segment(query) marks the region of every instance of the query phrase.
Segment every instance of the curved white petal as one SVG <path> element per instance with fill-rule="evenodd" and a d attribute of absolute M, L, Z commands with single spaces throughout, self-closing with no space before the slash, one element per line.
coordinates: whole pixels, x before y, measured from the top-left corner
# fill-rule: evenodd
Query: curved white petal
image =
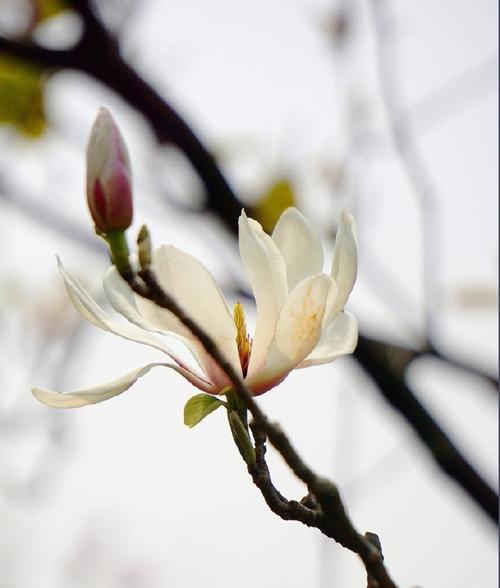
<path fill-rule="evenodd" d="M 161 318 L 163 322 L 168 321 L 173 328 L 163 330 L 145 319 L 139 311 L 137 304 L 138 297 L 133 292 L 117 271 L 115 267 L 111 267 L 106 273 L 103 279 L 103 287 L 107 298 L 114 310 L 129 320 L 130 322 L 144 330 L 157 333 L 163 335 L 171 335 L 180 340 L 187 346 L 199 364 L 198 357 L 200 355 L 199 346 L 190 333 L 174 315 L 165 311 Z M 142 305 L 154 317 L 158 308 L 152 303 Z M 178 357 L 173 358 L 181 365 L 183 364 Z"/>
<path fill-rule="evenodd" d="M 291 207 L 285 210 L 278 221 L 272 234 L 272 238 L 280 251 L 285 262 L 287 273 L 288 290 L 290 291 L 301 281 L 307 277 L 321 273 L 323 269 L 324 258 L 322 245 L 318 237 L 304 216 L 295 208 Z"/>
<path fill-rule="evenodd" d="M 338 312 L 343 308 L 351 292 L 355 282 L 357 273 L 357 249 L 356 226 L 354 219 L 348 211 L 342 210 L 336 237 L 331 274 L 337 283 L 338 291 L 335 303 L 330 310 L 331 318 L 335 317 Z"/>
<path fill-rule="evenodd" d="M 319 341 L 309 356 L 297 367 L 301 368 L 328 363 L 330 363 L 340 356 L 352 353 L 357 345 L 358 335 L 358 326 L 357 321 L 351 313 L 344 311 L 339 314 L 334 320 L 329 323 L 323 332 Z"/>
<path fill-rule="evenodd" d="M 244 210 L 239 219 L 239 246 L 241 258 L 256 301 L 257 316 L 256 325 L 248 371 L 248 376 L 259 370 L 265 363 L 268 349 L 273 339 L 279 315 L 287 296 L 287 284 L 285 263 L 278 248 L 270 236 L 265 233 L 259 223 L 247 217 Z"/>
<path fill-rule="evenodd" d="M 322 329 L 324 329 L 339 312 L 338 301 L 338 288 L 336 283 L 334 279 L 332 278 L 330 289 L 328 293 L 327 298 L 325 310 L 322 323 Z"/>
<path fill-rule="evenodd" d="M 194 257 L 172 246 L 162 245 L 153 252 L 152 269 L 160 285 L 184 310 L 200 327 L 212 337 L 225 357 L 235 369 L 241 369 L 236 342 L 236 326 L 222 294 L 210 272 Z M 180 336 L 195 355 L 212 381 L 220 380 L 220 370 L 214 370 L 214 364 L 192 333 L 170 312 L 157 306 L 151 302 L 136 295 L 136 307 L 147 323 L 158 329 Z"/>
<path fill-rule="evenodd" d="M 59 271 L 64 281 L 68 295 L 73 305 L 80 315 L 85 319 L 96 326 L 105 330 L 112 331 L 107 326 L 107 316 L 87 291 L 83 287 L 66 269 L 57 255 L 56 257 Z"/>
<path fill-rule="evenodd" d="M 116 267 L 112 266 L 106 272 L 103 279 L 103 288 L 107 299 L 114 310 L 123 316 L 129 321 L 144 330 L 159 333 L 163 332 L 147 321 L 140 313 L 137 307 L 135 294 L 117 271 Z"/>
<path fill-rule="evenodd" d="M 64 267 L 59 258 L 57 258 L 59 270 L 64 280 L 68 294 L 75 308 L 83 318 L 102 329 L 129 340 L 143 344 L 157 349 L 168 355 L 183 368 L 189 371 L 192 371 L 190 367 L 173 353 L 170 349 L 157 338 L 142 328 L 131 324 L 121 323 L 110 318 L 107 314 L 95 301 L 85 289 Z M 206 380 L 197 374 L 193 374 L 199 379 L 207 384 L 209 384 Z"/>
<path fill-rule="evenodd" d="M 255 394 L 260 394 L 282 380 L 285 375 L 309 355 L 319 340 L 327 296 L 333 280 L 327 274 L 320 274 L 305 279 L 295 287 L 287 299 L 279 318 L 274 339 L 269 349 L 266 366 L 256 374 L 247 377 L 247 381 Z"/>
<path fill-rule="evenodd" d="M 190 373 L 174 364 L 162 363 L 150 363 L 110 382 L 94 387 L 68 393 L 63 393 L 35 388 L 32 390 L 32 394 L 42 403 L 48 406 L 58 408 L 76 408 L 105 401 L 124 392 L 128 389 L 140 378 L 145 375 L 154 367 L 159 366 L 170 367 L 185 377 L 192 383 L 201 389 L 207 392 L 212 391 L 195 378 Z"/>

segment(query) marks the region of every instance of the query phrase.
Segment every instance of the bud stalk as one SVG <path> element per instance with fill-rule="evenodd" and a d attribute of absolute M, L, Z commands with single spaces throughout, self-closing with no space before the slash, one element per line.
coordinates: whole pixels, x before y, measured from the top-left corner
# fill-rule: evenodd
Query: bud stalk
<path fill-rule="evenodd" d="M 113 231 L 106 233 L 105 238 L 108 243 L 113 263 L 122 277 L 126 280 L 130 279 L 133 273 L 129 259 L 129 251 L 125 233 L 124 231 Z"/>

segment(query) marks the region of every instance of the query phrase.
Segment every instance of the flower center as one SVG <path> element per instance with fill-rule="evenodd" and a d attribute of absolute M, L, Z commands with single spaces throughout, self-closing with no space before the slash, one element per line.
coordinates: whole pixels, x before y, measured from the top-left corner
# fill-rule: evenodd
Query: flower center
<path fill-rule="evenodd" d="M 233 311 L 233 317 L 237 330 L 236 340 L 243 377 L 246 377 L 252 346 L 252 340 L 248 334 L 246 322 L 243 307 L 240 302 L 236 302 Z"/>

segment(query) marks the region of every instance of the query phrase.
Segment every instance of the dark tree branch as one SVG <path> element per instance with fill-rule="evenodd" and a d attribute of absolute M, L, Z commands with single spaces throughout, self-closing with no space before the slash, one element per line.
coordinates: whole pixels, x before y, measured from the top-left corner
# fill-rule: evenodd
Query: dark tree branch
<path fill-rule="evenodd" d="M 266 437 L 253 420 L 251 426 L 255 442 L 256 456 L 256 465 L 248 465 L 248 470 L 255 484 L 261 492 L 270 510 L 285 520 L 296 520 L 307 526 L 318 528 L 326 535 L 335 539 L 330 533 L 331 521 L 314 494 L 310 492 L 300 502 L 285 499 L 273 485 L 265 458 L 266 446 Z M 365 543 L 375 546 L 375 553 L 367 556 L 372 562 L 366 565 L 368 588 L 380 588 L 386 585 L 391 586 L 391 580 L 386 576 L 386 572 L 383 568 L 383 557 L 381 544 L 377 534 L 367 532 L 364 536 Z M 381 577 L 386 584 L 380 584 Z"/>
<path fill-rule="evenodd" d="M 0 53 L 6 53 L 14 57 L 32 62 L 44 68 L 53 68 L 58 69 L 75 67 L 73 50 L 56 50 L 45 48 L 33 43 L 23 42 L 10 39 L 0 36 Z"/>
<path fill-rule="evenodd" d="M 318 505 L 314 502 L 314 509 L 306 505 L 303 502 L 291 501 L 285 498 L 275 487 L 272 482 L 269 470 L 265 459 L 266 445 L 266 435 L 256 427 L 253 421 L 250 426 L 251 426 L 255 442 L 256 458 L 256 463 L 248 466 L 248 471 L 251 476 L 254 483 L 261 492 L 270 510 L 284 520 L 295 520 L 300 522 L 309 527 L 318 527 Z"/>
<path fill-rule="evenodd" d="M 407 421 L 435 460 L 438 466 L 460 486 L 489 517 L 496 524 L 498 520 L 498 499 L 494 490 L 485 482 L 454 445 L 436 421 L 428 412 L 405 382 L 404 374 L 398 375 L 387 353 L 387 347 L 376 341 L 360 336 L 354 355 L 360 364 L 375 383 L 385 398 Z"/>
<path fill-rule="evenodd" d="M 491 391 L 498 395 L 499 391 L 499 383 L 498 378 L 479 369 L 468 362 L 449 355 L 445 355 L 430 342 L 424 354 L 428 356 L 436 359 L 451 367 L 452 367 L 479 378 L 488 384 Z"/>
<path fill-rule="evenodd" d="M 397 588 L 386 570 L 381 552 L 368 538 L 357 532 L 349 518 L 336 485 L 332 482 L 315 474 L 301 458 L 286 435 L 277 424 L 270 422 L 257 403 L 239 375 L 221 353 L 212 338 L 199 327 L 197 323 L 190 318 L 173 298 L 159 286 L 153 273 L 147 269 L 143 269 L 137 275 L 123 275 L 134 292 L 173 313 L 191 332 L 201 343 L 207 352 L 228 376 L 234 391 L 245 404 L 254 419 L 253 430 L 261 433 L 266 436 L 298 478 L 304 482 L 314 499 L 305 500 L 305 504 L 286 500 L 272 485 L 267 469 L 264 465 L 263 438 L 257 434 L 257 453 L 259 459 L 254 470 L 251 465 L 249 471 L 272 510 L 283 518 L 298 520 L 309 526 L 313 526 L 359 556 L 364 563 L 369 580 L 380 588 Z M 308 511 L 310 502 L 317 503 L 318 507 L 313 517 Z"/>

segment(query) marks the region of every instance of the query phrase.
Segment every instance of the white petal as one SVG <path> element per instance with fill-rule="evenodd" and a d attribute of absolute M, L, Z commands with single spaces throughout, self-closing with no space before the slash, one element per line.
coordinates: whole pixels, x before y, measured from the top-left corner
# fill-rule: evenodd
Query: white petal
<path fill-rule="evenodd" d="M 162 245 L 153 254 L 152 268 L 161 287 L 170 294 L 191 318 L 212 337 L 225 357 L 235 369 L 241 369 L 236 342 L 236 327 L 225 300 L 213 277 L 203 264 L 192 256 L 172 246 Z M 198 341 L 186 327 L 170 312 L 157 306 L 149 301 L 137 296 L 136 300 L 137 308 L 144 319 L 150 324 L 164 331 L 180 335 L 196 356 L 206 372 L 212 378 L 218 376 L 214 372 L 214 365 Z"/>
<path fill-rule="evenodd" d="M 358 326 L 357 321 L 351 313 L 344 311 L 337 316 L 326 328 L 323 332 L 319 341 L 316 346 L 310 354 L 299 366 L 300 368 L 323 364 L 330 363 L 340 356 L 352 353 L 356 346 L 358 338 Z"/>
<path fill-rule="evenodd" d="M 265 362 L 269 346 L 273 339 L 279 315 L 287 295 L 286 268 L 282 255 L 271 237 L 265 233 L 259 223 L 247 217 L 243 211 L 239 220 L 239 246 L 241 258 L 256 301 L 257 319 L 248 372 L 249 375 L 259 370 Z"/>
<path fill-rule="evenodd" d="M 76 310 L 88 321 L 102 329 L 129 340 L 153 347 L 163 352 L 173 359 L 182 367 L 192 372 L 192 370 L 165 345 L 157 338 L 143 329 L 132 324 L 121 323 L 110 318 L 107 314 L 95 301 L 91 296 L 83 287 L 64 267 L 58 258 L 59 270 L 64 280 L 70 298 Z M 202 380 L 202 376 L 195 375 Z"/>
<path fill-rule="evenodd" d="M 134 293 L 118 272 L 116 268 L 112 265 L 103 277 L 103 287 L 106 297 L 114 310 L 126 318 L 132 323 L 147 331 L 163 333 L 163 331 L 146 321 L 137 308 L 136 297 Z"/>
<path fill-rule="evenodd" d="M 305 278 L 322 272 L 324 259 L 322 246 L 318 237 L 304 216 L 295 208 L 288 208 L 281 216 L 273 231 L 272 238 L 280 250 L 286 265 L 287 272 L 288 290 L 290 291 L 301 281 Z"/>
<path fill-rule="evenodd" d="M 182 341 L 190 350 L 196 358 L 193 348 L 193 337 L 189 330 L 179 321 L 175 315 L 136 295 L 119 274 L 115 267 L 111 267 L 106 273 L 103 279 L 103 287 L 107 298 L 114 310 L 126 318 L 130 322 L 144 330 L 164 335 L 170 335 Z M 139 311 L 138 304 L 139 304 L 150 320 L 146 320 Z"/>
<path fill-rule="evenodd" d="M 325 273 L 307 278 L 299 283 L 289 296 L 281 312 L 276 329 L 276 334 L 269 351 L 265 368 L 246 379 L 254 393 L 261 393 L 273 385 L 308 356 L 314 348 L 320 338 L 323 314 L 325 309 L 327 296 L 333 280 Z"/>
<path fill-rule="evenodd" d="M 355 283 L 357 272 L 357 251 L 356 228 L 354 219 L 348 211 L 343 210 L 341 214 L 335 244 L 334 255 L 331 273 L 337 284 L 338 291 L 335 303 L 329 311 L 332 319 L 343 308 Z"/>
<path fill-rule="evenodd" d="M 188 373 L 174 364 L 158 363 L 150 363 L 127 374 L 111 382 L 87 389 L 67 393 L 63 393 L 35 388 L 32 391 L 33 395 L 42 403 L 48 406 L 58 408 L 75 408 L 98 403 L 107 400 L 124 392 L 128 389 L 140 378 L 149 372 L 153 367 L 160 366 L 169 367 L 175 370 L 188 379 L 193 383 L 192 375 Z M 202 390 L 209 391 L 205 386 L 199 386 Z"/>
<path fill-rule="evenodd" d="M 64 267 L 59 257 L 56 257 L 59 271 L 64 280 L 68 295 L 74 307 L 82 317 L 96 326 L 105 330 L 110 331 L 106 324 L 106 317 L 105 313 L 99 306 L 92 297 L 70 273 Z"/>
<path fill-rule="evenodd" d="M 332 279 L 331 286 L 327 298 L 325 310 L 322 323 L 322 329 L 324 329 L 339 312 L 340 308 L 338 306 L 338 288 L 336 282 Z"/>
<path fill-rule="evenodd" d="M 58 258 L 59 270 L 65 282 L 69 297 L 77 311 L 88 321 L 104 330 L 130 340 L 145 344 L 156 348 L 168 354 L 169 350 L 158 339 L 142 329 L 132 325 L 120 323 L 111 319 L 107 314 L 96 302 L 80 283 L 66 270 Z"/>

